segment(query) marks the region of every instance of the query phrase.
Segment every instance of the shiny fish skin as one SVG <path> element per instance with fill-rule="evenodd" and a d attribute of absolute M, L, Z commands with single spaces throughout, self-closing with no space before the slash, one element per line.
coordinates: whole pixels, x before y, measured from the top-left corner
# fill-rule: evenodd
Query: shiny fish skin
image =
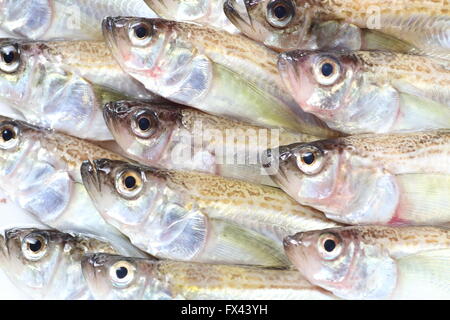
<path fill-rule="evenodd" d="M 286 253 L 302 274 L 314 284 L 332 292 L 338 297 L 346 299 L 450 299 L 450 229 L 428 227 L 424 226 L 410 227 L 355 226 L 300 233 L 285 239 L 284 244 Z"/>
<path fill-rule="evenodd" d="M 425 53 L 446 58 L 450 57 L 450 36 L 448 32 L 450 24 L 449 1 L 421 0 L 406 1 L 402 0 L 338 0 L 332 1 L 294 0 L 228 0 L 225 4 L 225 13 L 238 28 L 248 36 L 267 45 L 284 51 L 296 49 L 305 49 L 309 50 L 324 49 L 320 44 L 326 44 L 326 40 L 334 41 L 335 33 L 330 33 L 333 37 L 329 39 L 326 32 L 317 32 L 316 29 L 324 23 L 338 23 L 337 29 L 343 29 L 342 37 L 351 43 L 336 47 L 354 50 L 375 49 L 384 49 L 376 46 L 384 42 L 392 43 L 394 49 L 402 44 L 397 44 L 395 39 L 383 39 L 383 34 L 405 42 L 405 49 L 409 46 L 414 51 L 413 45 Z M 285 15 L 280 20 L 275 16 L 273 11 L 278 7 L 285 8 Z M 358 42 L 363 45 L 352 47 L 353 39 L 361 37 L 362 31 L 362 38 Z M 408 50 L 394 50 L 395 51 L 408 52 Z M 370 43 L 375 40 L 375 47 Z"/>
<path fill-rule="evenodd" d="M 18 228 L 5 230 L 5 238 L 0 235 L 1 242 L 0 266 L 16 286 L 33 299 L 66 300 L 84 300 L 93 298 L 81 269 L 81 261 L 84 255 L 90 253 L 101 253 L 118 254 L 117 250 L 105 241 L 81 234 L 72 234 L 64 233 L 54 230 L 42 230 L 31 228 Z M 30 244 L 40 244 L 40 248 L 30 246 Z"/>
<path fill-rule="evenodd" d="M 450 128 L 450 65 L 447 61 L 424 56 L 403 54 L 381 51 L 324 51 L 318 52 L 298 50 L 282 54 L 279 59 L 278 66 L 282 77 L 288 89 L 305 112 L 314 114 L 336 130 L 349 134 L 409 131 L 420 131 L 433 129 Z M 332 66 L 330 73 L 325 76 L 321 70 L 326 66 Z"/>
<path fill-rule="evenodd" d="M 284 190 L 303 205 L 308 205 L 324 212 L 328 218 L 348 224 L 404 224 L 449 225 L 450 221 L 448 199 L 450 195 L 450 130 L 439 130 L 413 133 L 364 135 L 319 141 L 307 144 L 295 144 L 271 150 L 267 153 L 266 167 L 270 168 L 279 156 L 280 168 L 272 177 Z"/>
<path fill-rule="evenodd" d="M 262 174 L 261 161 L 257 158 L 266 148 L 301 141 L 305 142 L 314 141 L 318 138 L 304 134 L 291 133 L 285 130 L 273 131 L 244 123 L 204 113 L 198 110 L 170 103 L 148 103 L 137 101 L 118 101 L 105 105 L 104 118 L 114 138 L 130 158 L 147 165 L 179 170 L 194 170 L 252 182 L 275 186 L 269 176 Z M 148 120 L 149 126 L 148 130 L 141 130 L 138 122 L 143 120 Z M 234 157 L 241 157 L 245 163 L 238 162 Z M 234 132 L 236 140 L 231 140 Z M 222 150 L 225 145 L 227 154 Z M 178 158 L 184 156 L 188 158 Z"/>
<path fill-rule="evenodd" d="M 159 17 L 170 20 L 185 22 L 191 22 L 213 27 L 219 29 L 232 33 L 238 33 L 239 31 L 228 19 L 225 15 L 223 9 L 224 0 L 203 0 L 199 1 L 177 0 L 144 0 L 152 10 L 157 13 Z"/>
<path fill-rule="evenodd" d="M 336 297 L 324 290 L 312 285 L 307 281 L 296 270 L 268 269 L 260 267 L 205 264 L 171 261 L 167 260 L 161 261 L 128 258 L 119 256 L 104 254 L 86 255 L 82 263 L 82 269 L 92 291 L 97 299 L 140 300 L 170 300 L 174 299 L 201 300 L 214 300 L 218 299 L 233 300 L 259 300 L 263 299 L 272 300 L 291 300 L 336 299 Z M 128 274 L 121 282 L 113 275 L 118 268 L 127 268 Z"/>
<path fill-rule="evenodd" d="M 139 0 L 0 0 L 0 19 L 1 23 L 0 27 L 1 31 L 5 32 L 16 38 L 22 38 L 36 40 L 52 40 L 56 39 L 75 40 L 102 40 L 102 34 L 100 25 L 103 18 L 110 15 L 121 15 L 138 16 L 152 18 L 156 17 L 155 13 L 150 10 L 143 1 Z"/>
<path fill-rule="evenodd" d="M 140 252 L 129 244 L 127 239 L 103 220 L 93 205 L 82 183 L 79 169 L 82 162 L 87 159 L 104 156 L 108 156 L 117 159 L 124 158 L 92 144 L 82 140 L 29 125 L 21 121 L 15 121 L 5 117 L 0 117 L 0 187 L 10 199 L 44 224 L 62 231 L 86 232 L 101 237 L 109 238 L 115 246 L 121 249 L 122 254 L 128 254 L 142 256 Z"/>
<path fill-rule="evenodd" d="M 266 127 L 281 127 L 304 133 L 324 137 L 337 136 L 326 125 L 315 117 L 302 111 L 292 97 L 286 92 L 276 66 L 276 53 L 240 35 L 234 35 L 227 32 L 199 26 L 195 24 L 170 21 L 159 19 L 148 19 L 124 17 L 108 18 L 104 19 L 103 26 L 105 38 L 113 54 L 124 70 L 143 84 L 147 89 L 175 102 L 190 106 L 212 114 L 228 117 Z M 146 33 L 140 40 L 136 34 L 137 31 Z"/>
<path fill-rule="evenodd" d="M 298 230 L 308 230 L 337 226 L 334 222 L 326 220 L 320 212 L 299 205 L 279 189 L 201 173 L 166 170 L 136 165 L 126 162 L 101 159 L 83 163 L 81 170 L 84 184 L 97 208 L 106 221 L 120 230 L 130 238 L 133 244 L 155 256 L 179 260 L 191 260 L 209 262 L 252 264 L 259 260 L 263 259 L 259 264 L 271 265 L 271 259 L 279 262 L 278 249 L 284 237 Z M 218 245 L 224 246 L 220 251 L 214 248 Z M 231 254 L 223 254 L 226 250 L 231 250 Z"/>

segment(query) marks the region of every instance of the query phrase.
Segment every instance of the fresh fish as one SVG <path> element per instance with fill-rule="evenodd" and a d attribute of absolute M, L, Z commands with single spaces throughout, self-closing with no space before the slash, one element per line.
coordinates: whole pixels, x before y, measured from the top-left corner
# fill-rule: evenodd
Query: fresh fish
<path fill-rule="evenodd" d="M 106 254 L 86 255 L 82 262 L 83 273 L 91 290 L 97 299 L 139 300 L 169 300 L 173 299 L 200 300 L 235 300 L 263 300 L 286 300 L 335 299 L 337 298 L 325 290 L 312 285 L 302 277 L 298 271 L 246 266 L 236 266 L 213 264 L 207 264 L 162 260 L 138 259 Z"/>
<path fill-rule="evenodd" d="M 81 263 L 84 254 L 93 253 L 101 253 L 119 254 L 117 250 L 106 241 L 81 234 L 77 235 L 65 233 L 54 230 L 24 229 L 17 228 L 5 230 L 5 238 L 0 235 L 0 267 L 17 287 L 34 299 L 79 300 L 94 299 L 82 274 Z"/>
<path fill-rule="evenodd" d="M 288 89 L 304 111 L 314 114 L 327 123 L 329 127 L 348 134 L 407 131 L 420 131 L 432 129 L 450 128 L 450 65 L 448 61 L 424 56 L 395 53 L 383 51 L 360 51 L 356 52 L 340 51 L 327 51 L 317 52 L 297 50 L 280 55 L 278 66 L 282 77 Z"/>
<path fill-rule="evenodd" d="M 450 195 L 450 130 L 437 130 L 424 132 L 354 136 L 320 141 L 304 144 L 300 143 L 269 150 L 264 165 L 273 172 L 272 177 L 280 186 L 284 190 L 301 204 L 313 207 L 324 212 L 327 217 L 333 220 L 349 224 L 410 224 L 449 225 L 450 221 L 449 199 Z"/>
<path fill-rule="evenodd" d="M 370 226 L 356 226 L 299 233 L 285 239 L 284 244 L 287 255 L 304 276 L 312 283 L 332 292 L 340 298 L 351 299 L 450 299 L 450 229 L 430 227 L 392 227 Z"/>
<path fill-rule="evenodd" d="M 213 27 L 219 29 L 232 33 L 238 33 L 239 31 L 227 18 L 223 11 L 224 0 L 174 0 L 144 0 L 152 10 L 157 13 L 159 17 L 170 20 L 185 22 L 191 22 Z"/>
<path fill-rule="evenodd" d="M 389 1 L 383 0 L 342 0 L 324 1 L 306 0 L 227 0 L 224 5 L 225 13 L 230 20 L 246 35 L 269 46 L 282 51 L 298 49 L 315 50 L 320 49 L 343 48 L 353 50 L 381 49 L 404 52 L 417 51 L 416 47 L 422 52 L 446 58 L 450 57 L 450 3 L 446 0 L 414 0 L 410 1 L 398 0 Z"/>
<path fill-rule="evenodd" d="M 97 157 L 107 156 L 117 159 L 123 158 L 88 142 L 75 138 L 43 129 L 4 117 L 0 117 L 0 187 L 12 201 L 16 203 L 44 224 L 62 231 L 68 231 L 83 232 L 110 239 L 115 246 L 123 249 L 124 254 L 135 256 L 142 255 L 138 250 L 129 244 L 128 240 L 116 229 L 105 222 L 94 207 L 82 183 L 79 169 L 82 161 Z"/>
<path fill-rule="evenodd" d="M 55 39 L 78 40 L 102 40 L 101 23 L 102 19 L 109 15 L 116 15 L 137 16 L 153 18 L 157 16 L 148 8 L 142 0 L 0 0 L 0 30 L 16 38 L 21 38 L 37 40 L 50 40 Z"/>
<path fill-rule="evenodd" d="M 179 170 L 194 170 L 248 181 L 263 184 L 275 186 L 270 177 L 264 174 L 261 165 L 260 156 L 269 146 L 274 147 L 301 141 L 307 142 L 318 140 L 314 136 L 289 132 L 285 130 L 260 128 L 236 121 L 208 114 L 195 109 L 170 103 L 148 103 L 137 101 L 118 101 L 107 104 L 104 109 L 104 118 L 114 138 L 130 158 L 147 165 Z"/>
<path fill-rule="evenodd" d="M 284 256 L 280 254 L 282 239 L 294 230 L 310 230 L 335 226 L 333 222 L 326 220 L 320 212 L 300 205 L 279 189 L 201 173 L 165 170 L 130 164 L 126 162 L 101 159 L 93 162 L 84 162 L 81 169 L 84 184 L 97 208 L 107 222 L 116 227 L 129 237 L 134 245 L 157 257 L 181 260 L 228 263 L 270 265 L 285 263 Z"/>
<path fill-rule="evenodd" d="M 243 36 L 199 26 L 191 23 L 179 23 L 165 20 L 121 17 L 105 19 L 103 23 L 104 36 L 116 59 L 125 71 L 145 85 L 147 89 L 175 102 L 190 106 L 212 114 L 230 117 L 257 125 L 268 127 L 281 127 L 322 137 L 337 136 L 317 118 L 302 111 L 295 101 L 285 89 L 276 67 L 277 56 L 274 52 L 254 42 Z"/>

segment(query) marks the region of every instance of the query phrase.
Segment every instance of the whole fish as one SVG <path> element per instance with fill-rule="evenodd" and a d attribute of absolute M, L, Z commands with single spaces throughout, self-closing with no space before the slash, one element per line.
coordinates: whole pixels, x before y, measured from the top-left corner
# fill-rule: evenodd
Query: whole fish
<path fill-rule="evenodd" d="M 263 174 L 260 157 L 267 148 L 302 141 L 316 141 L 317 137 L 276 129 L 268 129 L 208 114 L 195 109 L 170 103 L 149 103 L 138 101 L 115 101 L 107 104 L 104 109 L 104 118 L 114 138 L 130 158 L 144 164 L 170 169 L 199 171 L 269 185 L 275 185 L 268 175 Z"/>
<path fill-rule="evenodd" d="M 99 159 L 91 163 L 87 161 L 82 164 L 81 171 L 84 184 L 97 208 L 107 222 L 114 226 L 129 237 L 134 245 L 157 257 L 192 261 L 266 265 L 285 264 L 284 257 L 280 252 L 282 239 L 294 230 L 309 230 L 337 226 L 333 222 L 326 220 L 320 212 L 300 205 L 279 189 L 201 173 L 177 171 L 159 169 L 118 161 Z"/>
<path fill-rule="evenodd" d="M 52 230 L 42 230 L 31 228 L 16 228 L 6 230 L 4 239 L 0 234 L 0 267 L 17 287 L 34 299 L 78 300 L 93 299 L 92 295 L 82 273 L 81 262 L 84 254 L 93 253 L 104 253 L 117 254 L 121 251 L 117 250 L 106 241 L 81 234 L 75 235 Z"/>
<path fill-rule="evenodd" d="M 300 143 L 269 150 L 264 165 L 273 172 L 272 177 L 280 186 L 284 190 L 301 204 L 313 207 L 324 212 L 327 217 L 333 220 L 349 224 L 410 224 L 449 225 L 450 221 L 449 199 L 450 195 L 450 129 L 412 133 L 363 135 L 319 141 L 305 144 Z M 274 170 L 278 164 L 279 170 Z"/>
<path fill-rule="evenodd" d="M 57 63 L 52 62 L 45 57 L 44 48 L 36 44 L 17 42 L 17 40 L 5 39 L 0 41 L 0 101 L 20 112 L 25 120 L 30 123 L 64 132 L 77 137 L 94 140 L 109 140 L 113 138 L 104 122 L 102 114 L 102 107 L 106 102 L 124 97 L 125 96 L 111 89 L 95 84 L 72 72 L 66 70 Z"/>
<path fill-rule="evenodd" d="M 152 10 L 157 13 L 159 17 L 170 20 L 185 22 L 191 22 L 213 27 L 219 29 L 232 33 L 238 33 L 239 31 L 227 18 L 223 11 L 224 0 L 198 0 L 194 1 L 190 0 L 144 0 Z"/>
<path fill-rule="evenodd" d="M 185 23 L 156 19 L 122 17 L 110 18 L 104 19 L 103 26 L 105 38 L 117 61 L 125 71 L 138 80 L 149 90 L 169 100 L 196 108 L 212 114 L 228 117 L 266 127 L 281 127 L 322 137 L 337 136 L 325 124 L 315 117 L 302 111 L 294 100 L 285 89 L 276 67 L 276 53 L 240 35 L 234 35 L 224 31 L 199 26 L 192 23 Z"/>
<path fill-rule="evenodd" d="M 426 226 L 416 227 L 355 226 L 299 233 L 291 237 L 287 237 L 284 242 L 285 250 L 290 259 L 304 276 L 313 284 L 321 287 L 332 292 L 338 297 L 346 299 L 443 299 L 448 300 L 450 296 L 450 230 Z"/>
<path fill-rule="evenodd" d="M 30 125 L 24 122 L 0 117 L 0 187 L 12 201 L 16 203 L 44 224 L 62 231 L 68 231 L 83 232 L 110 239 L 115 246 L 124 249 L 123 253 L 129 255 L 142 255 L 119 231 L 105 222 L 92 203 L 82 183 L 79 169 L 82 161 L 97 157 L 108 156 L 115 159 L 123 159 L 122 157 L 85 141 Z"/>
<path fill-rule="evenodd" d="M 119 15 L 149 17 L 149 18 L 156 17 L 155 13 L 148 8 L 142 0 L 31 0 L 2 0 L 0 3 L 0 30 L 9 34 L 13 37 L 37 40 L 50 40 L 55 39 L 78 40 L 102 40 L 101 23 L 102 19 L 109 15 Z"/>
<path fill-rule="evenodd" d="M 314 114 L 325 122 L 329 127 L 348 134 L 407 131 L 420 131 L 432 129 L 450 128 L 450 65 L 448 61 L 423 56 L 380 51 L 326 51 L 318 52 L 297 50 L 280 55 L 278 66 L 282 77 L 288 89 L 304 111 Z"/>
<path fill-rule="evenodd" d="M 251 38 L 282 51 L 297 49 L 315 50 L 317 49 L 344 48 L 352 50 L 385 49 L 402 52 L 417 51 L 416 47 L 422 52 L 446 58 L 450 57 L 450 35 L 448 31 L 450 27 L 450 2 L 446 0 L 412 0 L 408 1 L 400 0 L 335 0 L 331 1 L 309 0 L 228 0 L 224 4 L 225 13 L 230 20 L 244 33 Z"/>
<path fill-rule="evenodd" d="M 272 300 L 285 300 L 338 299 L 325 290 L 311 284 L 302 277 L 298 271 L 246 266 L 237 266 L 214 264 L 205 264 L 165 260 L 164 261 L 130 258 L 102 253 L 85 256 L 82 262 L 83 273 L 91 290 L 97 299 L 130 300 L 170 300 L 174 299 L 199 300 L 213 300 L 217 299 L 226 300 L 259 300 L 263 299 Z"/>

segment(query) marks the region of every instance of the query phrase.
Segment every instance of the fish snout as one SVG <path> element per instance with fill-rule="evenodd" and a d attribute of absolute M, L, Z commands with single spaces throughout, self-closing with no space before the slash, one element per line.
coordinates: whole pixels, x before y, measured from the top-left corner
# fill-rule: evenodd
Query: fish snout
<path fill-rule="evenodd" d="M 296 235 L 292 236 L 288 236 L 283 239 L 283 245 L 285 249 L 286 250 L 287 250 L 293 247 L 301 246 L 302 244 L 302 233 L 297 233 Z"/>
<path fill-rule="evenodd" d="M 225 14 L 230 21 L 238 27 L 241 28 L 245 25 L 247 28 L 252 27 L 252 24 L 245 0 L 228 0 L 224 2 L 223 10 Z"/>

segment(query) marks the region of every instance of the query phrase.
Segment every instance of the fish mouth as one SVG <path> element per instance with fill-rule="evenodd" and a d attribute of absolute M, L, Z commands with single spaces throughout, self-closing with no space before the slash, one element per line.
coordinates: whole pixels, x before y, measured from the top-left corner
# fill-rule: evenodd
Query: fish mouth
<path fill-rule="evenodd" d="M 97 273 L 95 266 L 96 254 L 86 254 L 82 259 L 81 264 L 82 272 L 83 276 L 88 284 L 89 288 L 93 291 L 98 288 L 98 281 L 96 273 Z"/>
<path fill-rule="evenodd" d="M 90 160 L 86 160 L 82 162 L 82 164 L 80 170 L 83 183 L 88 191 L 92 190 L 92 188 L 93 188 L 99 192 L 101 191 L 101 181 L 100 179 L 98 170 L 96 170 L 95 164 L 93 164 Z"/>
<path fill-rule="evenodd" d="M 104 105 L 103 112 L 103 116 L 106 123 L 110 131 L 114 134 L 116 120 L 126 119 L 128 115 L 131 111 L 133 106 L 133 103 L 129 101 L 115 101 L 113 102 L 109 102 Z"/>
<path fill-rule="evenodd" d="M 253 25 L 252 21 L 250 16 L 246 5 L 245 0 L 228 0 L 224 2 L 223 10 L 225 14 L 230 21 L 239 29 L 245 33 L 247 33 L 243 30 L 255 31 Z"/>

